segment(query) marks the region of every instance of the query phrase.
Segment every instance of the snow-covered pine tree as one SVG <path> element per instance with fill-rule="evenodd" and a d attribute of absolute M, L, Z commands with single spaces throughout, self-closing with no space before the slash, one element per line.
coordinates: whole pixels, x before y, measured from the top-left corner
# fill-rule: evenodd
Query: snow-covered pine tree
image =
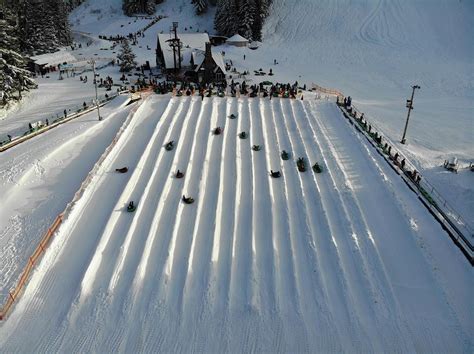
<path fill-rule="evenodd" d="M 237 33 L 251 40 L 261 40 L 261 33 L 264 20 L 268 14 L 272 0 L 218 0 L 215 18 L 214 22 L 215 28 L 219 34 L 226 36 L 231 36 Z"/>
<path fill-rule="evenodd" d="M 145 4 L 144 5 L 144 12 L 150 15 L 154 14 L 156 9 L 155 7 L 156 5 L 156 0 L 146 0 Z"/>
<path fill-rule="evenodd" d="M 206 0 L 191 0 L 191 3 L 194 5 L 196 13 L 197 14 L 199 15 L 207 11 L 208 3 L 208 1 Z"/>
<path fill-rule="evenodd" d="M 85 1 L 83 0 L 65 0 L 65 5 L 69 13 L 71 11 L 80 5 Z"/>
<path fill-rule="evenodd" d="M 235 34 L 238 28 L 238 21 L 237 14 L 238 5 L 237 0 L 218 0 L 216 12 L 214 22 L 214 26 L 218 33 L 225 36 L 231 36 Z"/>
<path fill-rule="evenodd" d="M 72 41 L 72 38 L 68 18 L 68 13 L 65 5 L 63 0 L 50 0 L 46 3 L 49 8 L 50 13 L 53 21 L 55 25 L 56 35 L 59 44 L 63 46 L 71 45 Z"/>
<path fill-rule="evenodd" d="M 16 19 L 12 12 L 5 8 L 0 10 L 0 106 L 6 105 L 10 100 L 22 98 L 22 92 L 36 87 L 35 82 L 31 79 L 29 70 L 25 70 L 27 63 L 27 58 L 18 53 L 20 47 L 18 38 L 16 36 L 17 31 L 14 29 L 17 25 Z"/>
<path fill-rule="evenodd" d="M 132 49 L 129 44 L 128 40 L 124 40 L 122 43 L 120 52 L 117 56 L 117 57 L 120 61 L 120 71 L 123 72 L 127 72 L 131 70 L 136 67 L 137 63 L 135 61 L 136 56 L 134 54 Z"/>
<path fill-rule="evenodd" d="M 123 0 L 122 7 L 123 10 L 125 15 L 130 16 L 131 16 L 139 11 L 139 5 L 137 0 Z"/>
<path fill-rule="evenodd" d="M 262 32 L 263 24 L 265 16 L 264 4 L 267 0 L 255 0 L 254 14 L 253 19 L 253 23 L 251 27 L 252 34 L 251 39 L 255 41 L 261 41 L 262 37 Z"/>
<path fill-rule="evenodd" d="M 254 24 L 256 13 L 256 9 L 255 0 L 242 0 L 239 7 L 238 18 L 238 23 L 237 32 L 244 37 L 248 39 L 253 39 L 253 31 L 252 31 Z"/>
<path fill-rule="evenodd" d="M 29 51 L 28 49 L 28 54 L 36 55 L 41 54 L 55 52 L 60 45 L 56 35 L 56 26 L 53 20 L 53 15 L 51 14 L 49 6 L 45 6 L 44 1 L 33 1 L 30 8 L 27 13 L 27 18 L 30 23 L 29 34 L 27 40 Z"/>
<path fill-rule="evenodd" d="M 72 42 L 67 13 L 62 0 L 22 0 L 18 6 L 19 34 L 21 51 L 33 55 L 47 53 L 56 51 L 62 45 L 68 45 Z"/>
<path fill-rule="evenodd" d="M 155 12 L 155 7 L 156 3 L 160 3 L 163 1 L 151 0 L 122 0 L 122 8 L 124 12 L 127 16 L 131 16 L 135 14 L 141 13 L 154 14 Z"/>

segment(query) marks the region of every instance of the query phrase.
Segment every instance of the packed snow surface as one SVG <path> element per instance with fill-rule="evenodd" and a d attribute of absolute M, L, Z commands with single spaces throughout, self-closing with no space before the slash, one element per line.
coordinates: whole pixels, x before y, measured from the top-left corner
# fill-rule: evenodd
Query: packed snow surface
<path fill-rule="evenodd" d="M 154 351 L 171 352 L 286 352 L 343 351 L 466 352 L 472 348 L 472 268 L 402 180 L 342 116 L 335 104 L 324 100 L 217 98 L 151 96 L 139 107 L 125 131 L 62 226 L 7 322 L 1 323 L 0 342 L 3 351 L 76 352 Z M 323 166 L 323 173 L 297 172 L 295 160 L 302 155 L 309 165 L 318 162 Z M 180 202 L 183 194 L 196 200 L 191 206 Z M 133 214 L 125 210 L 132 199 L 138 207 Z M 270 178 L 269 170 L 281 170 L 282 178 Z M 291 160 L 282 161 L 280 150 L 290 151 Z M 173 140 L 176 148 L 166 152 L 164 143 Z M 119 174 L 114 169 L 127 165 L 129 173 Z M 174 177 L 177 168 L 186 173 L 182 180 Z M 220 125 L 223 134 L 213 136 L 212 129 Z M 242 130 L 250 134 L 246 140 L 237 136 Z M 261 151 L 251 151 L 254 144 L 262 145 Z M 227 118 L 232 113 L 239 115 L 237 119 Z"/>
<path fill-rule="evenodd" d="M 105 119 L 99 123 L 95 111 L 0 154 L 0 300 L 5 300 L 42 234 L 72 198 L 85 177 L 123 124 L 129 126 L 60 230 L 7 321 L 0 323 L 0 349 L 6 352 L 98 351 L 267 352 L 339 351 L 472 352 L 473 343 L 472 268 L 412 192 L 342 117 L 335 105 L 304 93 L 305 101 L 246 99 L 171 98 L 154 96 L 137 106 L 124 106 L 125 98 L 118 98 L 100 111 Z M 320 85 L 340 89 L 395 142 L 400 139 L 406 113 L 405 103 L 412 84 L 419 84 L 406 145 L 398 145 L 468 221 L 474 225 L 473 173 L 463 169 L 456 176 L 439 167 L 446 158 L 455 154 L 464 166 L 474 157 L 472 116 L 473 102 L 474 5 L 469 1 L 389 1 L 275 0 L 264 30 L 264 40 L 257 50 L 227 46 L 217 47 L 239 72 L 251 72 L 240 79 L 252 84 L 263 80 Z M 70 15 L 76 43 L 82 43 L 82 49 L 67 50 L 80 70 L 88 69 L 86 62 L 94 57 L 101 65 L 116 57 L 118 48 L 96 36 L 134 33 L 148 24 L 150 19 L 124 17 L 119 0 L 86 1 Z M 86 85 L 76 76 L 58 80 L 58 72 L 37 80 L 39 84 L 15 109 L 0 113 L 0 140 L 9 133 L 22 134 L 28 123 L 73 110 L 95 96 L 90 73 Z M 154 63 L 157 33 L 168 33 L 173 21 L 179 21 L 180 31 L 213 33 L 213 10 L 197 18 L 189 0 L 166 1 L 157 7 L 157 15 L 168 16 L 150 27 L 134 48 L 139 64 Z M 323 174 L 297 173 L 295 159 L 300 156 L 323 165 Z M 121 74 L 116 66 L 99 69 L 100 77 L 112 76 L 116 84 Z M 251 74 L 260 68 L 274 71 L 274 77 L 257 77 Z M 139 206 L 133 215 L 123 211 L 131 199 Z M 162 144 L 175 139 L 176 149 L 165 153 Z M 180 202 L 182 194 L 196 198 L 191 206 Z M 291 151 L 291 161 L 281 161 L 280 150 Z M 281 170 L 282 178 L 271 179 L 269 170 Z M 215 126 L 224 127 L 223 135 L 210 135 Z M 119 176 L 114 170 L 127 165 L 129 173 Z M 173 178 L 177 168 L 186 172 L 184 179 Z M 236 134 L 245 130 L 250 136 L 241 141 Z M 235 121 L 225 118 L 230 112 L 239 114 Z M 261 144 L 262 151 L 251 151 L 252 144 Z M 134 85 L 136 73 L 127 80 Z"/>

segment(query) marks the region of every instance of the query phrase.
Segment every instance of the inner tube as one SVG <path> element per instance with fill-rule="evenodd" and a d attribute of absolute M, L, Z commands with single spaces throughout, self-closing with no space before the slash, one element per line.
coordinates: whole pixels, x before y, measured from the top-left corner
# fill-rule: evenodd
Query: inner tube
<path fill-rule="evenodd" d="M 186 197 L 183 195 L 182 199 L 185 204 L 192 204 L 194 201 L 194 199 L 190 197 Z"/>
<path fill-rule="evenodd" d="M 170 151 L 174 148 L 174 144 L 173 141 L 168 142 L 165 146 L 165 150 Z"/>

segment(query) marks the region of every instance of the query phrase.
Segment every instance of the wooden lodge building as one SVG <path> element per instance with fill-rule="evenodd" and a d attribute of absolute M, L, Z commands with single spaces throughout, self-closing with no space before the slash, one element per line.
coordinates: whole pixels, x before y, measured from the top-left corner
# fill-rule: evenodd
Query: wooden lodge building
<path fill-rule="evenodd" d="M 168 78 L 175 78 L 181 80 L 185 79 L 189 81 L 203 83 L 216 83 L 225 81 L 226 73 L 225 64 L 221 52 L 212 49 L 208 33 L 177 33 L 175 26 L 170 34 L 158 34 L 156 55 L 157 65 L 161 68 L 162 72 L 166 74 Z"/>

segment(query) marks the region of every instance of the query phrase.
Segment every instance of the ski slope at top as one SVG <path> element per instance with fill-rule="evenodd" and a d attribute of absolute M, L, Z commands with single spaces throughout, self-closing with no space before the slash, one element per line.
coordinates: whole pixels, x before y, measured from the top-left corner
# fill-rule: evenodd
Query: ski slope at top
<path fill-rule="evenodd" d="M 74 352 L 156 351 L 169 352 L 288 352 L 341 351 L 380 352 L 384 351 L 465 352 L 472 348 L 471 267 L 401 179 L 350 126 L 333 103 L 322 100 L 215 98 L 151 96 L 141 105 L 118 142 L 62 226 L 17 305 L 0 330 L 0 345 L 3 351 Z M 294 161 L 299 155 L 323 164 L 324 173 L 298 172 Z M 134 213 L 124 211 L 130 199 L 139 205 Z M 179 201 L 183 194 L 196 198 L 191 206 Z M 167 152 L 162 146 L 171 139 L 177 143 L 175 149 Z M 292 160 L 281 161 L 280 150 L 291 151 Z M 270 170 L 282 170 L 282 177 L 274 180 L 268 175 Z M 176 179 L 172 173 L 178 169 L 185 171 L 184 179 Z M 113 169 L 128 165 L 129 173 L 117 174 Z M 211 134 L 216 125 L 224 128 L 221 135 Z M 248 131 L 249 139 L 238 139 L 239 131 Z M 252 144 L 262 145 L 262 151 L 251 151 Z M 226 118 L 232 113 L 238 113 L 238 119 Z"/>

